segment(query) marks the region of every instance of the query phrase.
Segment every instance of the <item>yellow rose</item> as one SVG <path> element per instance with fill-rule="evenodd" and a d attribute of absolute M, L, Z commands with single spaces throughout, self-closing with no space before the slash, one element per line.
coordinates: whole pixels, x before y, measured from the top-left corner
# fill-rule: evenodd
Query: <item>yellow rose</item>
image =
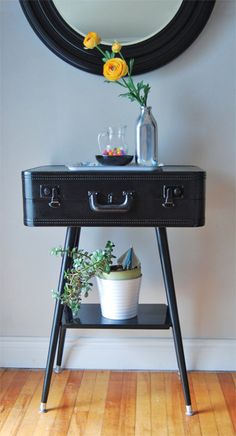
<path fill-rule="evenodd" d="M 128 74 L 128 67 L 126 63 L 123 59 L 114 57 L 116 58 L 107 60 L 103 68 L 103 73 L 104 77 L 110 81 L 116 81 L 125 76 Z"/>
<path fill-rule="evenodd" d="M 101 40 L 100 36 L 97 33 L 93 32 L 89 32 L 84 39 L 83 43 L 84 45 L 87 49 L 91 49 L 95 48 L 99 43 L 100 45 Z"/>
<path fill-rule="evenodd" d="M 114 41 L 113 45 L 112 46 L 112 52 L 114 53 L 118 53 L 120 52 L 122 47 L 120 43 L 118 41 Z"/>

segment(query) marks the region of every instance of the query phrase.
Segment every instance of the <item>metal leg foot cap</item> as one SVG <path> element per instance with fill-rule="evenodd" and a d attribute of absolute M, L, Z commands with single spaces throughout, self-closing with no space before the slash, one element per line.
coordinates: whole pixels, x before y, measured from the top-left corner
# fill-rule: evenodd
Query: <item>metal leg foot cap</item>
<path fill-rule="evenodd" d="M 40 413 L 45 413 L 47 411 L 46 408 L 46 403 L 40 403 L 40 408 L 39 409 Z"/>
<path fill-rule="evenodd" d="M 54 370 L 54 372 L 58 374 L 62 372 L 62 370 L 61 366 L 57 365 Z"/>
<path fill-rule="evenodd" d="M 186 405 L 186 415 L 188 416 L 192 416 L 194 413 L 192 409 L 192 406 L 190 405 Z"/>

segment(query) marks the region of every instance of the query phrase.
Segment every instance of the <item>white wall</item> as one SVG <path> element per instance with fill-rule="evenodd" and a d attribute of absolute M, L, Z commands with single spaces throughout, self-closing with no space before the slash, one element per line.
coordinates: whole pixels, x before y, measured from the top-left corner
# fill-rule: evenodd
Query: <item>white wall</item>
<path fill-rule="evenodd" d="M 21 170 L 41 165 L 90 160 L 97 152 L 97 133 L 108 124 L 124 123 L 128 125 L 130 150 L 134 151 L 134 126 L 138 111 L 137 105 L 118 97 L 119 87 L 105 84 L 102 78 L 80 71 L 65 63 L 46 48 L 32 30 L 25 18 L 16 0 L 0 2 L 1 12 L 1 184 L 1 262 L 1 327 L 3 358 L 1 363 L 10 366 L 43 366 L 54 304 L 49 289 L 56 287 L 60 261 L 49 256 L 50 248 L 63 243 L 64 228 L 25 228 L 22 222 Z M 235 147 L 236 143 L 235 122 L 236 108 L 235 51 L 236 47 L 235 2 L 218 0 L 206 28 L 190 48 L 176 60 L 164 67 L 141 77 L 152 86 L 150 101 L 159 126 L 159 161 L 172 164 L 195 164 L 207 170 L 207 199 L 206 226 L 198 229 L 169 229 L 169 237 L 183 336 L 191 342 L 188 358 L 193 368 L 232 368 L 234 364 L 233 348 L 236 329 L 235 228 Z M 132 241 L 143 265 L 142 302 L 165 302 L 160 268 L 156 254 L 156 245 L 152 229 L 94 229 L 83 229 L 81 245 L 88 249 L 97 248 L 109 238 L 116 242 L 117 252 L 123 252 Z M 100 351 L 106 339 L 113 342 L 112 351 L 115 359 L 119 341 L 127 345 L 128 341 L 135 342 L 137 349 L 152 341 L 155 345 L 161 337 L 172 347 L 171 332 L 82 331 L 81 336 L 90 349 L 83 359 L 69 361 L 71 366 L 91 366 L 90 344 L 100 340 Z M 153 356 L 145 353 L 133 354 L 125 364 L 125 347 L 118 352 L 124 362 L 120 365 L 112 360 L 110 367 L 153 367 Z M 101 353 L 97 367 L 109 367 L 106 355 Z M 167 353 L 164 358 L 163 367 L 173 367 L 171 355 Z M 199 364 L 195 346 L 198 342 L 204 357 Z M 204 355 L 207 344 L 214 348 L 214 358 L 210 351 Z M 38 357 L 42 341 L 44 345 L 43 359 Z M 98 302 L 95 291 L 88 301 Z M 156 368 L 161 367 L 157 349 Z M 229 354 L 225 362 L 225 345 Z M 80 334 L 73 332 L 72 338 Z"/>

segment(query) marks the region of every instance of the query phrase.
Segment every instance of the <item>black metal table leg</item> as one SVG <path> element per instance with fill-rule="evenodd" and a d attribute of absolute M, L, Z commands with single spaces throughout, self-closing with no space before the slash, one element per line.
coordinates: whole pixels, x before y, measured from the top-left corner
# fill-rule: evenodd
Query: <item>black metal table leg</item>
<path fill-rule="evenodd" d="M 174 341 L 178 365 L 183 388 L 186 406 L 186 415 L 193 415 L 191 404 L 191 400 L 186 366 L 181 333 L 175 290 L 168 244 L 166 228 L 156 228 L 156 234 L 158 245 L 165 287 L 167 299 L 167 301 L 169 308 L 173 332 Z"/>
<path fill-rule="evenodd" d="M 61 325 L 60 329 L 59 338 L 57 355 L 56 362 L 56 366 L 55 371 L 56 373 L 60 373 L 61 371 L 61 367 L 62 359 L 64 348 L 66 332 L 66 328 L 63 328 Z"/>
<path fill-rule="evenodd" d="M 55 306 L 49 346 L 46 368 L 42 395 L 40 407 L 41 412 L 46 412 L 46 406 L 49 390 L 54 362 L 60 328 L 63 310 L 63 305 L 57 299 Z M 76 246 L 77 248 L 81 229 L 79 227 L 68 227 L 67 229 L 64 248 L 66 250 L 70 250 Z M 65 253 L 62 259 L 60 274 L 58 286 L 58 292 L 61 296 L 64 290 L 65 280 L 64 274 L 67 269 L 70 268 L 72 259 Z"/>
<path fill-rule="evenodd" d="M 61 325 L 60 326 L 59 338 L 58 345 L 56 361 L 56 366 L 54 372 L 59 374 L 62 370 L 61 366 L 63 355 L 65 341 L 66 333 L 66 328 Z M 62 319 L 62 323 L 63 321 L 63 316 L 67 319 L 72 317 L 72 313 L 70 308 L 68 306 L 64 306 L 63 310 Z M 77 242 L 77 247 L 79 243 L 79 239 Z"/>

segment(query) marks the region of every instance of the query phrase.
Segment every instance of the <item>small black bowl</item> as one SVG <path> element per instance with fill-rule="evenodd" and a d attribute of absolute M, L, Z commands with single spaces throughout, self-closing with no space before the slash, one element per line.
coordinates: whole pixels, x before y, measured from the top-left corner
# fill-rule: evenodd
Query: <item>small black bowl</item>
<path fill-rule="evenodd" d="M 132 161 L 133 157 L 132 155 L 111 156 L 105 155 L 96 155 L 96 159 L 99 163 L 103 165 L 118 166 L 123 166 L 128 164 Z"/>

